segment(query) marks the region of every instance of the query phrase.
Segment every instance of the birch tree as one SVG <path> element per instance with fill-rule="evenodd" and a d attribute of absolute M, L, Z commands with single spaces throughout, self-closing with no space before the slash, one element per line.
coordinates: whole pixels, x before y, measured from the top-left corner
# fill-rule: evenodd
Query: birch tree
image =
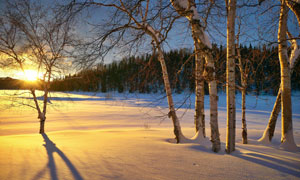
<path fill-rule="evenodd" d="M 208 36 L 205 32 L 203 27 L 200 22 L 200 15 L 198 14 L 196 4 L 194 0 L 171 0 L 172 5 L 180 15 L 187 18 L 189 22 L 192 32 L 192 36 L 194 41 L 195 61 L 196 66 L 195 69 L 195 82 L 196 86 L 195 93 L 196 97 L 195 104 L 195 123 L 197 135 L 201 137 L 201 138 L 205 137 L 205 130 L 204 107 L 204 79 L 208 80 L 209 85 L 210 105 L 210 118 L 211 132 L 212 150 L 217 153 L 220 149 L 220 142 L 218 124 L 218 104 L 217 85 L 215 77 L 215 69 L 214 62 L 211 49 L 212 47 Z M 205 71 L 203 71 L 203 63 L 204 58 L 206 62 L 205 67 Z"/>
<path fill-rule="evenodd" d="M 259 57 L 260 61 L 260 62 L 255 69 L 253 63 L 254 62 L 256 58 L 253 53 L 252 59 L 246 58 L 248 57 L 243 54 L 241 54 L 241 45 L 240 41 L 242 37 L 247 37 L 247 30 L 243 29 L 244 27 L 251 28 L 252 25 L 249 22 L 256 13 L 254 10 L 259 5 L 252 2 L 250 4 L 250 1 L 242 1 L 242 4 L 238 5 L 239 8 L 236 17 L 237 24 L 236 43 L 236 47 L 235 45 L 236 51 L 237 67 L 238 67 L 240 75 L 240 86 L 236 85 L 236 89 L 240 90 L 242 98 L 241 100 L 242 118 L 241 116 L 242 126 L 242 143 L 247 145 L 248 141 L 247 134 L 246 111 L 246 95 L 247 89 L 249 85 L 249 81 L 251 81 L 251 76 L 254 76 L 258 70 L 262 63 L 264 58 Z M 249 8 L 253 7 L 253 9 L 253 10 Z M 250 32 L 252 32 L 251 29 Z"/>
<path fill-rule="evenodd" d="M 169 78 L 164 56 L 163 49 L 163 43 L 167 37 L 167 35 L 176 19 L 173 15 L 163 13 L 162 10 L 168 10 L 168 5 L 164 5 L 161 1 L 153 2 L 149 0 L 145 1 L 131 1 L 121 0 L 117 2 L 109 1 L 104 2 L 92 1 L 87 3 L 88 6 L 93 6 L 114 9 L 114 15 L 113 19 L 107 24 L 106 29 L 100 36 L 95 39 L 99 39 L 97 46 L 103 48 L 110 38 L 117 34 L 114 38 L 112 45 L 107 49 L 111 49 L 112 46 L 127 38 L 126 36 L 128 31 L 130 30 L 130 36 L 134 36 L 135 38 L 129 42 L 124 44 L 128 44 L 136 42 L 138 38 L 142 38 L 145 35 L 151 39 L 151 44 L 148 44 L 153 46 L 153 54 L 157 54 L 161 67 L 163 80 L 168 103 L 169 109 L 168 117 L 172 119 L 174 130 L 174 132 L 177 143 L 183 142 L 185 138 L 182 133 L 180 123 L 178 118 L 176 114 Z M 120 18 L 116 20 L 114 18 Z"/>
<path fill-rule="evenodd" d="M 263 135 L 258 141 L 267 143 L 271 142 L 272 139 L 274 135 L 276 124 L 279 114 L 281 110 L 281 94 L 282 96 L 281 84 L 276 98 L 276 100 L 269 118 L 268 124 L 263 134 Z M 294 66 L 297 62 L 296 61 L 298 58 L 300 54 L 300 49 L 298 44 L 297 43 L 296 39 L 292 37 L 291 33 L 288 32 L 288 36 L 290 40 L 292 50 L 289 58 L 290 66 L 290 74 L 292 75 L 294 70 Z"/>
<path fill-rule="evenodd" d="M 296 39 L 292 37 L 292 34 L 288 31 L 287 27 L 288 13 L 288 7 L 293 11 L 298 21 L 299 26 L 300 28 L 300 20 L 299 16 L 300 4 L 295 1 L 288 1 L 281 0 L 280 13 L 278 32 L 278 53 L 280 62 L 281 76 L 281 82 L 277 97 L 267 126 L 262 137 L 259 141 L 264 142 L 270 142 L 274 134 L 276 123 L 280 111 L 282 108 L 282 114 L 281 121 L 282 119 L 281 141 L 281 145 L 284 149 L 291 150 L 296 150 L 297 147 L 294 141 L 292 125 L 292 117 L 291 94 L 291 74 L 292 74 L 295 62 L 300 54 L 300 50 L 297 43 Z M 291 42 L 291 48 L 292 48 L 290 56 L 288 58 L 287 51 L 287 35 Z"/>
<path fill-rule="evenodd" d="M 248 82 L 248 77 L 249 69 L 247 65 L 248 63 L 242 60 L 242 58 L 239 46 L 240 46 L 239 42 L 240 36 L 240 30 L 241 22 L 239 17 L 238 20 L 238 32 L 236 36 L 236 48 L 238 63 L 238 67 L 240 72 L 241 86 L 240 88 L 239 88 L 242 94 L 241 107 L 242 105 L 242 142 L 243 144 L 247 144 L 248 142 L 247 137 L 247 133 L 246 114 L 246 93 Z"/>
<path fill-rule="evenodd" d="M 226 153 L 230 153 L 235 150 L 235 134 L 236 118 L 235 97 L 235 22 L 236 4 L 236 0 L 225 0 L 227 11 L 227 53 L 226 74 L 226 80 L 227 102 L 227 120 L 226 141 Z"/>
<path fill-rule="evenodd" d="M 238 65 L 240 72 L 241 81 L 241 85 L 240 90 L 242 94 L 241 107 L 242 105 L 242 142 L 243 144 L 247 144 L 248 143 L 247 138 L 247 132 L 246 115 L 246 98 L 247 80 L 247 75 L 248 73 L 244 71 L 243 63 L 239 47 L 239 41 L 237 37 L 237 45 L 236 45 L 238 61 Z"/>
<path fill-rule="evenodd" d="M 292 123 L 292 118 L 291 95 L 291 90 L 290 69 L 287 54 L 287 44 L 286 40 L 287 26 L 288 8 L 286 5 L 284 0 L 281 1 L 280 15 L 278 31 L 278 50 L 280 63 L 281 75 L 281 89 L 282 93 L 281 97 L 282 117 L 282 132 L 281 139 L 282 147 L 288 149 L 293 147 L 289 147 L 291 146 L 295 146 L 292 148 L 296 147 L 293 136 Z"/>
<path fill-rule="evenodd" d="M 7 57 L 6 59 L 2 59 L 1 61 L 9 60 L 8 64 L 18 66 L 19 70 L 25 73 L 26 65 L 30 64 L 31 68 L 36 70 L 38 74 L 40 73 L 44 74 L 41 80 L 43 94 L 42 97 L 42 104 L 37 96 L 35 87 L 31 88 L 30 92 L 35 105 L 30 106 L 37 110 L 38 118 L 40 121 L 40 128 L 39 133 L 45 133 L 45 124 L 48 104 L 49 102 L 49 94 L 50 82 L 54 76 L 53 72 L 61 70 L 69 63 L 65 58 L 65 51 L 67 47 L 70 48 L 72 38 L 71 29 L 71 18 L 64 16 L 60 16 L 51 8 L 45 6 L 39 1 L 21 0 L 23 1 L 7 1 L 5 12 L 2 14 L 0 22 L 0 53 Z"/>

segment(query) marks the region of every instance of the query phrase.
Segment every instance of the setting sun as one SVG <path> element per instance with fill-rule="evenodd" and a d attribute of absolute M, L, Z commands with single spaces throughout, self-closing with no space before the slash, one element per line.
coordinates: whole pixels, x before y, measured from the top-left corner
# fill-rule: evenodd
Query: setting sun
<path fill-rule="evenodd" d="M 38 78 L 38 73 L 36 71 L 32 70 L 25 70 L 25 76 L 26 80 L 31 81 L 36 81 Z"/>
<path fill-rule="evenodd" d="M 19 77 L 21 79 L 28 81 L 36 81 L 40 76 L 37 71 L 33 70 L 26 70 L 23 72 L 19 72 L 17 73 L 17 77 Z"/>

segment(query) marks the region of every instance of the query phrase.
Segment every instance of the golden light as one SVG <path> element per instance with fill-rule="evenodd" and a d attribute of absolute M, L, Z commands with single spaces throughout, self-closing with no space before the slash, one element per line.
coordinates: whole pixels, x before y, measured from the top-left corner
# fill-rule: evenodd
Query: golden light
<path fill-rule="evenodd" d="M 27 81 L 35 81 L 40 77 L 42 76 L 40 75 L 39 75 L 37 71 L 33 70 L 26 70 L 23 72 L 18 72 L 17 75 L 19 78 Z"/>
<path fill-rule="evenodd" d="M 32 70 L 25 70 L 25 77 L 27 81 L 36 81 L 38 78 L 38 73 L 36 71 Z"/>

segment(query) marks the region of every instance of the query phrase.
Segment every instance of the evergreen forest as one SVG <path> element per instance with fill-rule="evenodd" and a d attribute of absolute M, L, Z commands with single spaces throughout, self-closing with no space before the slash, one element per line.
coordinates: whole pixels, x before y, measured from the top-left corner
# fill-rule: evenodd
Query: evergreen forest
<path fill-rule="evenodd" d="M 138 56 L 133 56 L 124 58 L 120 61 L 114 61 L 109 64 L 99 63 L 94 67 L 82 70 L 74 75 L 68 75 L 61 79 L 56 79 L 51 83 L 51 91 L 99 91 L 104 92 L 115 91 L 122 92 L 127 91 L 131 93 L 152 93 L 163 92 L 164 88 L 160 65 L 156 55 L 148 54 Z M 242 57 L 246 61 L 243 65 L 247 71 L 248 92 L 253 92 L 258 95 L 264 93 L 276 95 L 280 85 L 280 66 L 278 58 L 278 51 L 277 47 L 267 48 L 265 45 L 261 47 L 254 47 L 250 44 L 249 46 L 240 46 Z M 189 49 L 170 50 L 165 54 L 167 67 L 171 85 L 176 94 L 184 91 L 189 91 L 194 92 L 195 86 L 194 70 L 195 64 L 193 51 Z M 226 48 L 213 44 L 213 55 L 215 60 L 216 74 L 219 91 L 225 91 L 226 72 Z M 300 63 L 297 63 L 292 75 L 292 90 L 300 90 Z M 240 83 L 240 74 L 238 66 L 236 68 L 236 82 L 238 90 Z M 206 92 L 208 92 L 208 88 L 206 83 Z"/>

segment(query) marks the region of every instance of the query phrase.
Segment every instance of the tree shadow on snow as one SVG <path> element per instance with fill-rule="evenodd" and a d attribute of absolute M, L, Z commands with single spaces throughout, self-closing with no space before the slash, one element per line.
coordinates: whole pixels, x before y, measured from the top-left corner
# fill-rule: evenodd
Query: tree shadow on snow
<path fill-rule="evenodd" d="M 298 146 L 296 151 L 292 151 L 281 149 L 280 150 L 281 141 L 280 137 L 273 137 L 272 141 L 268 143 L 263 142 L 259 142 L 260 137 L 256 138 L 254 138 L 248 139 L 248 145 L 256 145 L 268 147 L 272 147 L 272 148 L 286 152 L 293 153 L 299 153 L 300 151 L 300 146 L 299 148 Z"/>
<path fill-rule="evenodd" d="M 254 163 L 270 168 L 283 173 L 291 175 L 295 177 L 300 178 L 300 172 L 299 165 L 300 161 L 287 158 L 280 156 L 273 155 L 251 149 L 252 148 L 241 147 L 237 147 L 240 149 L 245 149 L 246 151 L 247 152 L 242 152 L 237 149 L 229 155 Z M 212 154 L 213 153 L 217 155 L 224 155 L 228 154 L 224 151 L 225 145 L 225 143 L 221 143 L 221 149 L 218 153 L 214 153 L 211 149 L 210 147 L 204 146 L 198 144 L 189 146 L 190 149 Z"/>
<path fill-rule="evenodd" d="M 48 164 L 38 173 L 36 175 L 33 179 L 40 179 L 43 175 L 48 167 L 50 171 L 50 175 L 52 180 L 58 180 L 56 164 L 55 163 L 53 154 L 56 153 L 58 154 L 65 163 L 71 172 L 72 175 L 75 180 L 83 180 L 83 179 L 79 172 L 63 152 L 50 140 L 46 134 L 42 134 L 45 144 L 43 144 L 47 152 L 48 158 Z"/>
<path fill-rule="evenodd" d="M 225 155 L 226 153 L 224 149 L 225 149 L 225 143 L 221 142 L 221 148 L 219 152 L 213 152 L 212 149 L 212 145 L 204 145 L 198 144 L 189 146 L 188 148 L 190 149 L 199 151 L 213 154 L 218 155 Z"/>
<path fill-rule="evenodd" d="M 292 161 L 287 159 L 281 160 L 284 158 L 280 157 L 277 157 L 273 155 L 269 155 L 265 153 L 261 152 L 255 151 L 251 149 L 243 148 L 245 149 L 249 151 L 249 152 L 244 153 L 238 152 L 233 152 L 232 155 L 233 156 L 258 164 L 281 172 L 287 174 L 291 175 L 295 177 L 300 178 L 300 175 L 299 162 L 290 162 Z"/>

